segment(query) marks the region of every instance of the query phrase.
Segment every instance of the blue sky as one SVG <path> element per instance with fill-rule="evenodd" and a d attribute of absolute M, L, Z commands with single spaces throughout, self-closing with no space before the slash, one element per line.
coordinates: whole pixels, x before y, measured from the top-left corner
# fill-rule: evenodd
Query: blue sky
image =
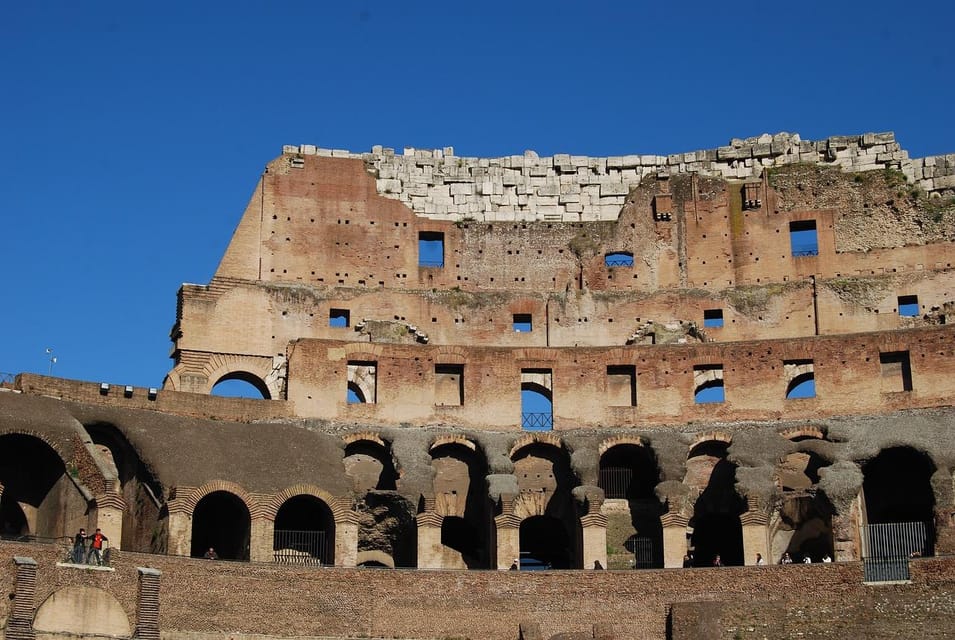
<path fill-rule="evenodd" d="M 48 372 L 47 346 L 56 350 L 54 374 L 70 378 L 157 387 L 170 367 L 168 334 L 175 318 L 175 294 L 181 282 L 208 283 L 263 166 L 287 144 L 309 143 L 364 152 L 374 146 L 454 147 L 458 155 L 499 156 L 534 149 L 544 156 L 562 152 L 593 155 L 679 152 L 725 145 L 730 138 L 782 131 L 799 132 L 805 139 L 891 129 L 914 157 L 955 151 L 954 103 L 955 13 L 951 2 L 781 3 L 426 2 L 218 2 L 40 2 L 5 2 L 0 9 L 0 62 L 2 69 L 0 160 L 3 336 L 0 340 L 0 372 Z"/>

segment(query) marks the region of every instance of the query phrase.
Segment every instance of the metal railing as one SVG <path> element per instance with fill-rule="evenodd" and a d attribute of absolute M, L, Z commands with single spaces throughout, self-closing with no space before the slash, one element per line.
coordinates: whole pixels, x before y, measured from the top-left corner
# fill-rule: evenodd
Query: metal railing
<path fill-rule="evenodd" d="M 605 259 L 605 266 L 610 267 L 631 267 L 635 264 L 632 258 L 628 259 Z"/>
<path fill-rule="evenodd" d="M 866 582 L 881 582 L 909 580 L 909 558 L 922 556 L 927 550 L 928 537 L 925 522 L 905 522 L 865 525 L 862 536 L 864 573 Z"/>
<path fill-rule="evenodd" d="M 552 413 L 522 412 L 521 417 L 521 423 L 522 429 L 529 430 L 553 430 L 553 417 Z"/>
<path fill-rule="evenodd" d="M 418 264 L 419 267 L 443 267 L 444 264 L 443 260 L 427 259 L 419 259 Z"/>
<path fill-rule="evenodd" d="M 633 470 L 629 468 L 613 467 L 609 467 L 600 469 L 598 481 L 598 486 L 604 490 L 606 499 L 620 499 L 627 498 L 629 489 L 633 478 Z"/>
<path fill-rule="evenodd" d="M 273 559 L 275 563 L 321 566 L 328 563 L 331 556 L 327 544 L 326 531 L 302 530 L 274 530 Z"/>

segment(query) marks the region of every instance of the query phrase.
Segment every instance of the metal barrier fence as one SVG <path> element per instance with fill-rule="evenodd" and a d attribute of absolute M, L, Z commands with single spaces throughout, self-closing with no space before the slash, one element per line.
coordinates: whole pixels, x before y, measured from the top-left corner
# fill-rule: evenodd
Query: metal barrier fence
<path fill-rule="evenodd" d="M 910 576 L 908 562 L 910 558 L 924 555 L 928 540 L 925 522 L 905 522 L 867 525 L 863 528 L 862 543 L 863 547 L 862 552 L 865 578 L 865 582 L 880 582 L 908 580 Z"/>
<path fill-rule="evenodd" d="M 273 560 L 277 563 L 308 565 L 318 565 L 329 564 L 331 556 L 325 531 L 274 530 Z"/>
<path fill-rule="evenodd" d="M 647 537 L 635 537 L 631 539 L 634 546 L 634 569 L 649 569 L 654 568 L 653 557 L 653 542 L 651 538 Z"/>
<path fill-rule="evenodd" d="M 629 468 L 611 467 L 600 469 L 598 482 L 598 486 L 604 490 L 606 499 L 622 499 L 627 498 L 630 485 L 633 478 L 633 469 Z"/>
<path fill-rule="evenodd" d="M 553 417 L 552 413 L 532 413 L 526 412 L 522 414 L 522 429 L 531 430 L 551 430 L 553 427 Z"/>

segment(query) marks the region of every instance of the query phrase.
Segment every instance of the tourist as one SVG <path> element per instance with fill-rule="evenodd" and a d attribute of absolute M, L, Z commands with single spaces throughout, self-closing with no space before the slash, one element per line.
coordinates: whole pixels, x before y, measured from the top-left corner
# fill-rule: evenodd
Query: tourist
<path fill-rule="evenodd" d="M 82 564 L 85 557 L 85 545 L 87 536 L 86 535 L 85 528 L 80 528 L 78 533 L 74 537 L 72 557 L 75 564 Z"/>
<path fill-rule="evenodd" d="M 509 571 L 518 571 L 519 569 L 519 563 L 518 559 L 514 559 L 511 564 L 509 568 Z"/>
<path fill-rule="evenodd" d="M 722 562 L 721 557 L 718 553 L 714 558 L 713 562 L 713 566 L 716 567 L 720 567 L 724 566 Z"/>
<path fill-rule="evenodd" d="M 756 553 L 756 557 L 755 564 L 757 566 L 763 566 L 764 562 L 763 558 L 760 553 Z"/>
<path fill-rule="evenodd" d="M 792 564 L 793 562 L 792 558 L 788 552 L 785 552 L 782 557 L 780 561 L 780 564 Z"/>
<path fill-rule="evenodd" d="M 87 553 L 86 560 L 87 564 L 90 564 L 91 558 L 95 558 L 97 565 L 103 565 L 103 558 L 102 554 L 104 542 L 108 542 L 108 538 L 102 533 L 100 528 L 97 528 L 92 536 L 88 536 L 87 539 L 91 541 L 90 547 Z"/>
<path fill-rule="evenodd" d="M 827 553 L 823 556 L 822 561 L 824 563 L 830 563 L 833 561 L 832 560 L 831 556 Z"/>
<path fill-rule="evenodd" d="M 685 554 L 683 560 L 683 565 L 682 563 L 683 568 L 691 568 L 693 565 L 692 558 L 690 554 Z"/>
<path fill-rule="evenodd" d="M 804 556 L 804 557 L 802 562 L 805 564 L 811 564 L 812 562 L 812 560 L 810 556 L 808 555 Z"/>
<path fill-rule="evenodd" d="M 213 547 L 210 547 L 204 555 L 203 558 L 211 560 L 216 560 L 219 558 L 216 552 Z"/>
<path fill-rule="evenodd" d="M 599 560 L 595 560 L 593 569 L 596 570 L 603 570 L 603 567 Z"/>

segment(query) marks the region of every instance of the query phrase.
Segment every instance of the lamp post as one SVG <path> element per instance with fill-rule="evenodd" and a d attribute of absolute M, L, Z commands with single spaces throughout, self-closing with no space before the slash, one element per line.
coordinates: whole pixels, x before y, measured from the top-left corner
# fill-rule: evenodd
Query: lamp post
<path fill-rule="evenodd" d="M 52 376 L 52 372 L 53 366 L 57 361 L 53 348 L 46 348 L 45 352 L 49 355 L 49 375 Z"/>

